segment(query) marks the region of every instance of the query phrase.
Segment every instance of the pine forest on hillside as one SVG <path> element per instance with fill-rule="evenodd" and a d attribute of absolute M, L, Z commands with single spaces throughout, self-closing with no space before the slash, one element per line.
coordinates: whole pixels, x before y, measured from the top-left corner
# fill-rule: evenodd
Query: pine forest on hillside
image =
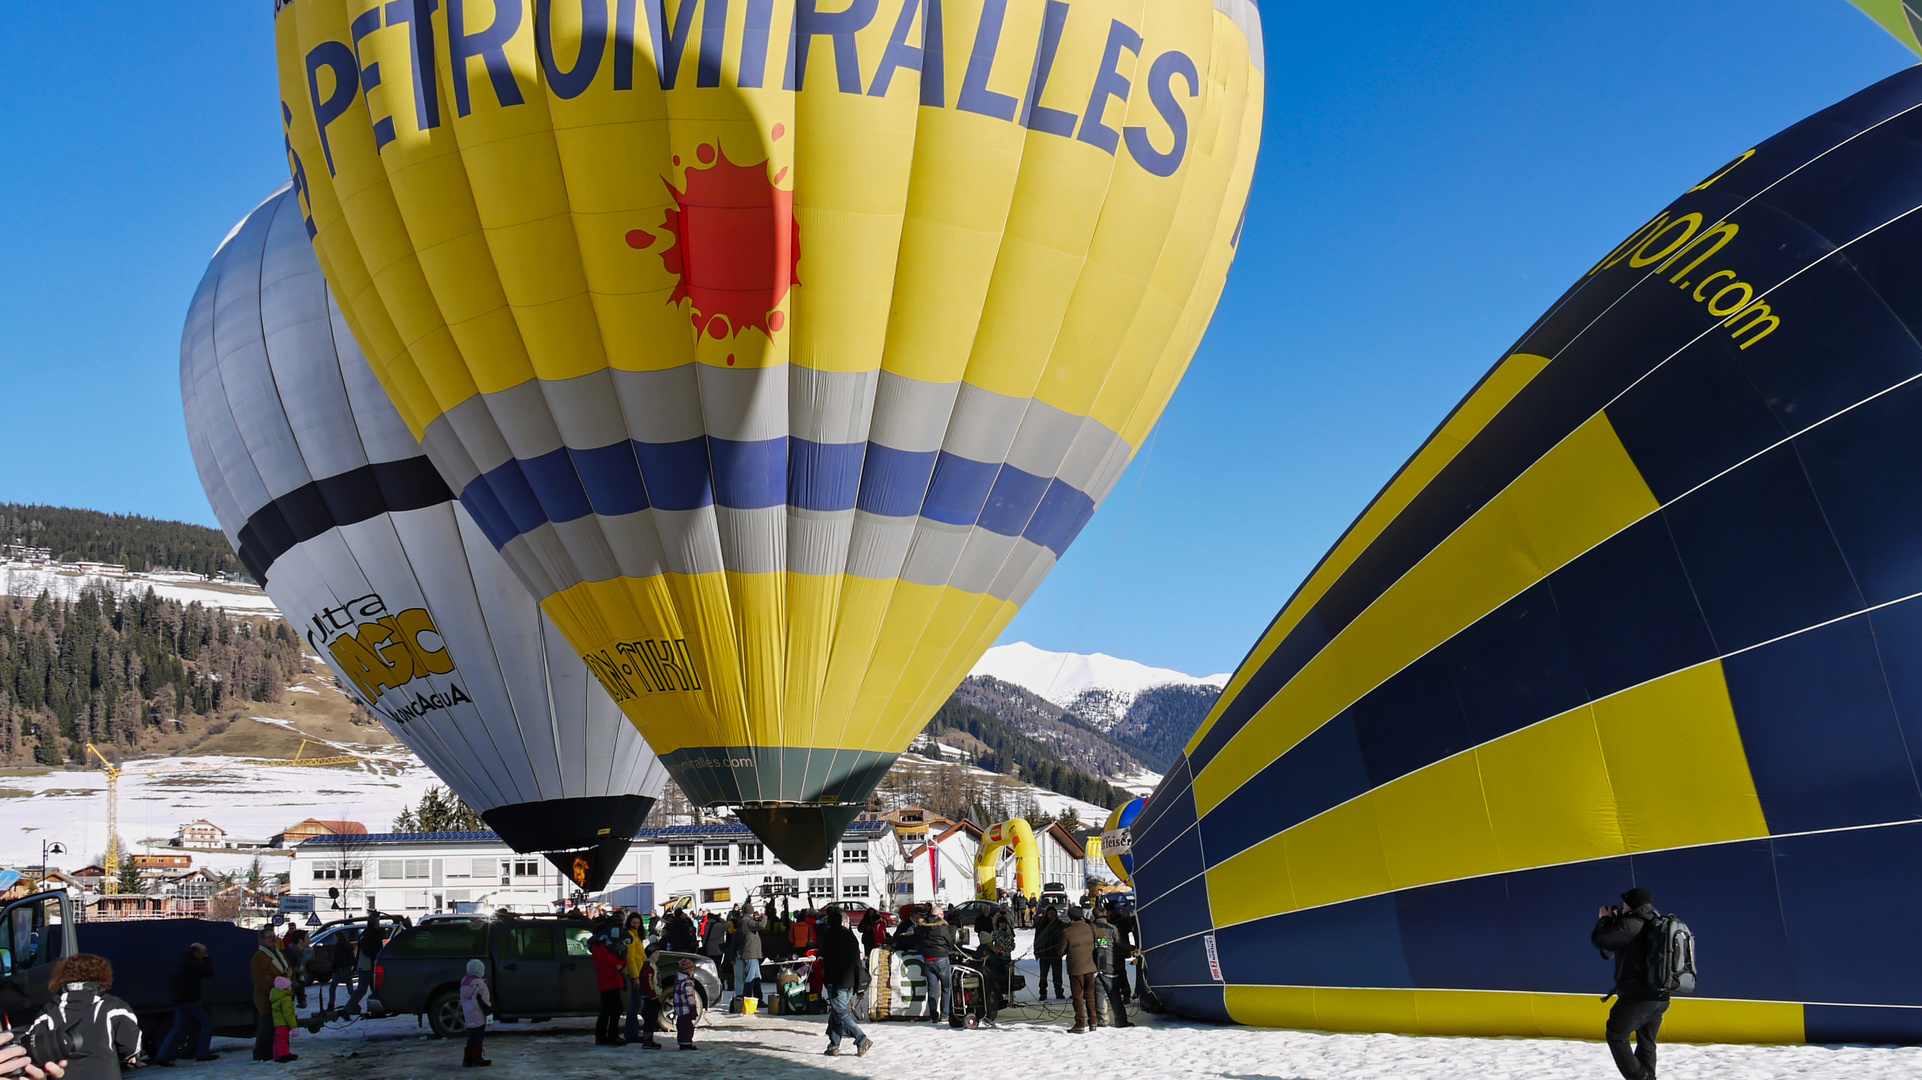
<path fill-rule="evenodd" d="M 927 724 L 926 733 L 937 738 L 944 732 L 962 732 L 986 747 L 973 758 L 976 765 L 991 772 L 1000 773 L 1079 800 L 1113 808 L 1126 802 L 1132 796 L 1081 770 L 1062 763 L 1054 752 L 993 714 L 951 697 Z"/>
<path fill-rule="evenodd" d="M 280 619 L 234 618 L 218 611 L 144 594 L 120 601 L 104 591 L 88 590 L 72 603 L 16 597 L 0 597 L 0 758 L 16 763 L 28 755 L 45 766 L 84 760 L 87 741 L 126 751 L 137 750 L 147 732 L 190 717 L 213 718 L 230 699 L 273 702 L 301 668 L 302 647 L 296 635 Z"/>
<path fill-rule="evenodd" d="M 89 510 L 35 505 L 0 504 L 0 542 L 50 550 L 55 561 L 90 561 L 125 565 L 135 571 L 162 569 L 189 571 L 209 576 L 225 573 L 244 573 L 225 536 L 219 530 L 188 523 Z"/>

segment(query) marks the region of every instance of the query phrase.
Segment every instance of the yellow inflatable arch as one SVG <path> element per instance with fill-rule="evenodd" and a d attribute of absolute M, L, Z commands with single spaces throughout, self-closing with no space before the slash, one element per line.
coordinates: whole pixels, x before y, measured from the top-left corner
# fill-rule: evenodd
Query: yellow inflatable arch
<path fill-rule="evenodd" d="M 998 899 L 997 865 L 1002 849 L 1012 844 L 1016 858 L 1016 889 L 1031 900 L 1038 900 L 1040 891 L 1039 851 L 1030 823 L 1019 818 L 993 825 L 984 835 L 977 856 L 976 866 L 977 898 L 987 900 Z"/>

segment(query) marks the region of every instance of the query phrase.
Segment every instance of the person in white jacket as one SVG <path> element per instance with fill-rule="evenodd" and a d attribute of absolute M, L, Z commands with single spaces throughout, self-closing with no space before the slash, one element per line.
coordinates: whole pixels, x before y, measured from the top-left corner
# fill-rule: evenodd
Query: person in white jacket
<path fill-rule="evenodd" d="M 460 1000 L 467 1038 L 463 1067 L 490 1066 L 492 1062 L 482 1056 L 482 1044 L 488 1015 L 492 1010 L 491 993 L 485 977 L 485 963 L 479 959 L 472 959 L 467 963 L 465 975 L 460 983 Z"/>

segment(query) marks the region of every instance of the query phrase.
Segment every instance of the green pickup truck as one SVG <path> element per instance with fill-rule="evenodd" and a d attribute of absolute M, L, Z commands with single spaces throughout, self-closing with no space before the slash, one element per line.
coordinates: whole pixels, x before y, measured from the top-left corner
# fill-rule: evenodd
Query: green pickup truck
<path fill-rule="evenodd" d="M 449 1038 L 465 1031 L 459 1000 L 459 985 L 469 959 L 484 962 L 494 1003 L 494 1019 L 500 1022 L 599 1015 L 599 996 L 591 951 L 594 928 L 587 920 L 563 916 L 520 916 L 498 913 L 491 917 L 437 918 L 399 932 L 380 952 L 375 968 L 373 996 L 367 1003 L 368 1017 L 412 1014 L 424 1018 L 436 1035 Z M 703 1009 L 719 998 L 722 988 L 712 959 L 683 953 L 656 953 L 670 967 L 683 958 L 694 960 Z"/>

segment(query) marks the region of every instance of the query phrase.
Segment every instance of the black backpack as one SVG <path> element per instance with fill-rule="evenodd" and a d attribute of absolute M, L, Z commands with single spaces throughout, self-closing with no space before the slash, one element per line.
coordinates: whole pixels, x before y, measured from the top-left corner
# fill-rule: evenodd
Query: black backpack
<path fill-rule="evenodd" d="M 1644 968 L 1645 985 L 1651 990 L 1667 993 L 1694 993 L 1697 983 L 1695 938 L 1689 927 L 1675 915 L 1657 913 L 1645 926 L 1643 932 L 1646 950 Z"/>

